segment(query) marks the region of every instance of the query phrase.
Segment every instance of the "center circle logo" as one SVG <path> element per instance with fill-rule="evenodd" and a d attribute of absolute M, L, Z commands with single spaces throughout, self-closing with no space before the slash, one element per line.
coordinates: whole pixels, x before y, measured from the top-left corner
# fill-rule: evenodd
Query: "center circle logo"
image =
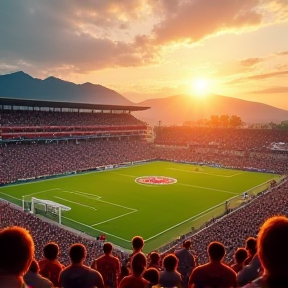
<path fill-rule="evenodd" d="M 155 185 L 168 185 L 173 184 L 177 182 L 177 179 L 168 177 L 160 176 L 143 176 L 135 179 L 135 182 L 140 184 Z"/>

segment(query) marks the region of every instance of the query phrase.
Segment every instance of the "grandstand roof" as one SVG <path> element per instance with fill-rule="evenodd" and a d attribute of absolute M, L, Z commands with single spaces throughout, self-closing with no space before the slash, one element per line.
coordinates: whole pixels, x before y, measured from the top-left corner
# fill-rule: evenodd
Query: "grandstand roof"
<path fill-rule="evenodd" d="M 116 105 L 100 104 L 78 103 L 56 101 L 38 100 L 23 99 L 9 98 L 0 97 L 0 105 L 20 106 L 39 107 L 65 108 L 80 109 L 106 110 L 119 110 L 138 111 L 142 111 L 148 109 L 152 107 L 134 106 Z"/>

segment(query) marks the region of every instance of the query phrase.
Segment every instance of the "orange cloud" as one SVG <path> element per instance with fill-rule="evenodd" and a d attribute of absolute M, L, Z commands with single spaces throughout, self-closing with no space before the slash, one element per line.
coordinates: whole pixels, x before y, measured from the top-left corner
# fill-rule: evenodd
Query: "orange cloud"
<path fill-rule="evenodd" d="M 250 67 L 254 66 L 259 63 L 263 61 L 263 59 L 261 58 L 248 58 L 243 60 L 242 61 L 241 59 L 240 64 L 246 67 Z"/>

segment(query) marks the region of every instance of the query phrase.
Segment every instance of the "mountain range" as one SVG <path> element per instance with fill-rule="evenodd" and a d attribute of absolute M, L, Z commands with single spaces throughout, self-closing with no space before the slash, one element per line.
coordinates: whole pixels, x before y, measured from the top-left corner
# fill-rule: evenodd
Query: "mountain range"
<path fill-rule="evenodd" d="M 74 102 L 96 104 L 110 104 L 114 103 L 116 105 L 133 105 L 133 103 L 115 91 L 100 85 L 93 84 L 88 82 L 83 84 L 77 84 L 70 82 L 61 80 L 61 79 L 51 76 L 43 80 L 31 77 L 31 76 L 21 71 L 0 76 L 0 97 L 24 99 L 61 101 L 66 102 Z"/>
<path fill-rule="evenodd" d="M 89 83 L 77 84 L 59 79 L 52 76 L 43 80 L 32 77 L 22 71 L 0 76 L 0 97 L 11 98 L 24 99 L 45 100 L 81 103 L 120 105 L 134 106 L 132 105 L 151 107 L 151 109 L 133 113 L 136 117 L 152 125 L 157 125 L 160 120 L 163 125 L 181 125 L 186 121 L 195 121 L 199 119 L 210 118 L 211 115 L 236 115 L 241 117 L 243 121 L 247 123 L 280 122 L 288 119 L 288 111 L 264 104 L 235 98 L 218 95 L 210 95 L 202 99 L 197 98 L 190 95 L 177 95 L 161 98 L 149 99 L 139 103 L 133 103 L 117 92 L 100 85 Z"/>

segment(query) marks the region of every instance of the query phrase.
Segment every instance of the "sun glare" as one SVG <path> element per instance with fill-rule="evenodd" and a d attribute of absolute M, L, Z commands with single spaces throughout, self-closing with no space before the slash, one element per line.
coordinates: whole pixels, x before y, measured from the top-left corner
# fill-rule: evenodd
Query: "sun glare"
<path fill-rule="evenodd" d="M 200 97 L 198 98 L 204 97 L 208 94 L 208 90 L 209 86 L 207 79 L 201 78 L 197 78 L 193 80 L 191 87 L 191 92 L 193 96 Z"/>

